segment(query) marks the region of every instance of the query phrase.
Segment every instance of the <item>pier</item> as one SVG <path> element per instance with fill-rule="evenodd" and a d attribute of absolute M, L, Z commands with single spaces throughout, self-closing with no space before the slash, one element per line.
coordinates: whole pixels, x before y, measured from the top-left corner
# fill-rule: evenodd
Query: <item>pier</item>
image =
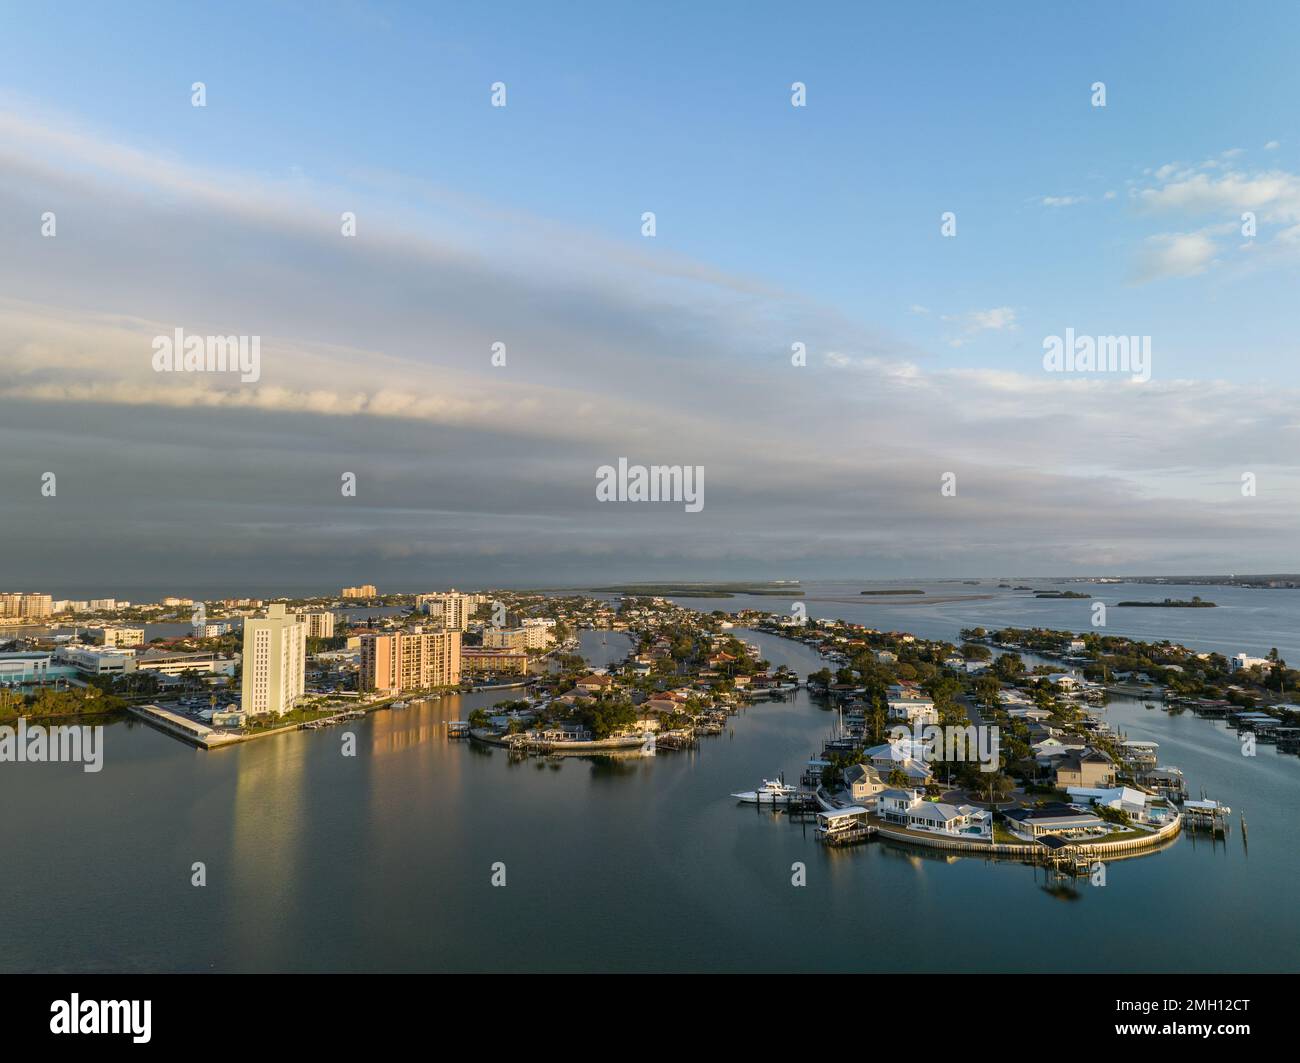
<path fill-rule="evenodd" d="M 243 737 L 219 731 L 160 706 L 149 704 L 129 707 L 128 712 L 157 728 L 192 745 L 208 750 L 240 742 Z"/>

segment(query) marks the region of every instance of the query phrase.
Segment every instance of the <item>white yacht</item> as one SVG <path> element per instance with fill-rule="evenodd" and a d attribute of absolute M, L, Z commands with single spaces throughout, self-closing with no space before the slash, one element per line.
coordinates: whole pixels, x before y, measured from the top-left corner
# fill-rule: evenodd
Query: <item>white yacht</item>
<path fill-rule="evenodd" d="M 798 794 L 798 787 L 787 784 L 781 779 L 775 780 L 763 780 L 762 786 L 758 790 L 735 793 L 731 795 L 742 803 L 757 804 L 786 804 Z"/>

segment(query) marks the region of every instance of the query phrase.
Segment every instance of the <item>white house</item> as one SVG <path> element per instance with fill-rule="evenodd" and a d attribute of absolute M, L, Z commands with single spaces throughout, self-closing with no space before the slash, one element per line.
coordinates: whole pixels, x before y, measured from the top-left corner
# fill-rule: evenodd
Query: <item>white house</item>
<path fill-rule="evenodd" d="M 1109 808 L 1127 813 L 1134 822 L 1158 826 L 1170 821 L 1176 813 L 1164 800 L 1154 805 L 1152 795 L 1127 786 L 1100 788 L 1076 787 L 1067 787 L 1067 792 L 1075 804 Z"/>
<path fill-rule="evenodd" d="M 933 701 L 927 697 L 915 696 L 905 696 L 900 698 L 890 697 L 887 701 L 888 717 L 893 720 L 904 720 L 910 725 L 925 726 L 939 723 L 939 716 Z"/>
<path fill-rule="evenodd" d="M 924 800 L 919 790 L 887 789 L 877 795 L 877 814 L 887 822 L 913 830 L 967 837 L 991 837 L 991 820 L 987 811 L 966 805 L 960 806 Z"/>

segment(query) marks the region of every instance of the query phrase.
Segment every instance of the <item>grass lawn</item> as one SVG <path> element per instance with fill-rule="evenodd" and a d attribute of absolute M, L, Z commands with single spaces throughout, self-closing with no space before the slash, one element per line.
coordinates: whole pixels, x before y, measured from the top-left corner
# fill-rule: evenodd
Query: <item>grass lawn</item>
<path fill-rule="evenodd" d="M 1124 828 L 1112 832 L 1098 839 L 1089 842 L 1088 844 L 1097 844 L 1151 837 L 1151 832 Z"/>

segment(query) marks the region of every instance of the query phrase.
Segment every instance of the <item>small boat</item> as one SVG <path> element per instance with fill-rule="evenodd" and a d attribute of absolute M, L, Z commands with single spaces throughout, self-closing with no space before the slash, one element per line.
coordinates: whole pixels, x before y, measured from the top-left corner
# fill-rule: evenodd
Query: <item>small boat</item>
<path fill-rule="evenodd" d="M 409 707 L 409 703 L 405 701 L 398 701 L 391 704 L 390 709 L 404 709 Z"/>
<path fill-rule="evenodd" d="M 764 780 L 759 790 L 735 793 L 730 795 L 742 803 L 755 804 L 782 804 L 787 803 L 797 795 L 798 791 L 797 787 L 784 783 L 783 775 L 779 780 Z"/>

